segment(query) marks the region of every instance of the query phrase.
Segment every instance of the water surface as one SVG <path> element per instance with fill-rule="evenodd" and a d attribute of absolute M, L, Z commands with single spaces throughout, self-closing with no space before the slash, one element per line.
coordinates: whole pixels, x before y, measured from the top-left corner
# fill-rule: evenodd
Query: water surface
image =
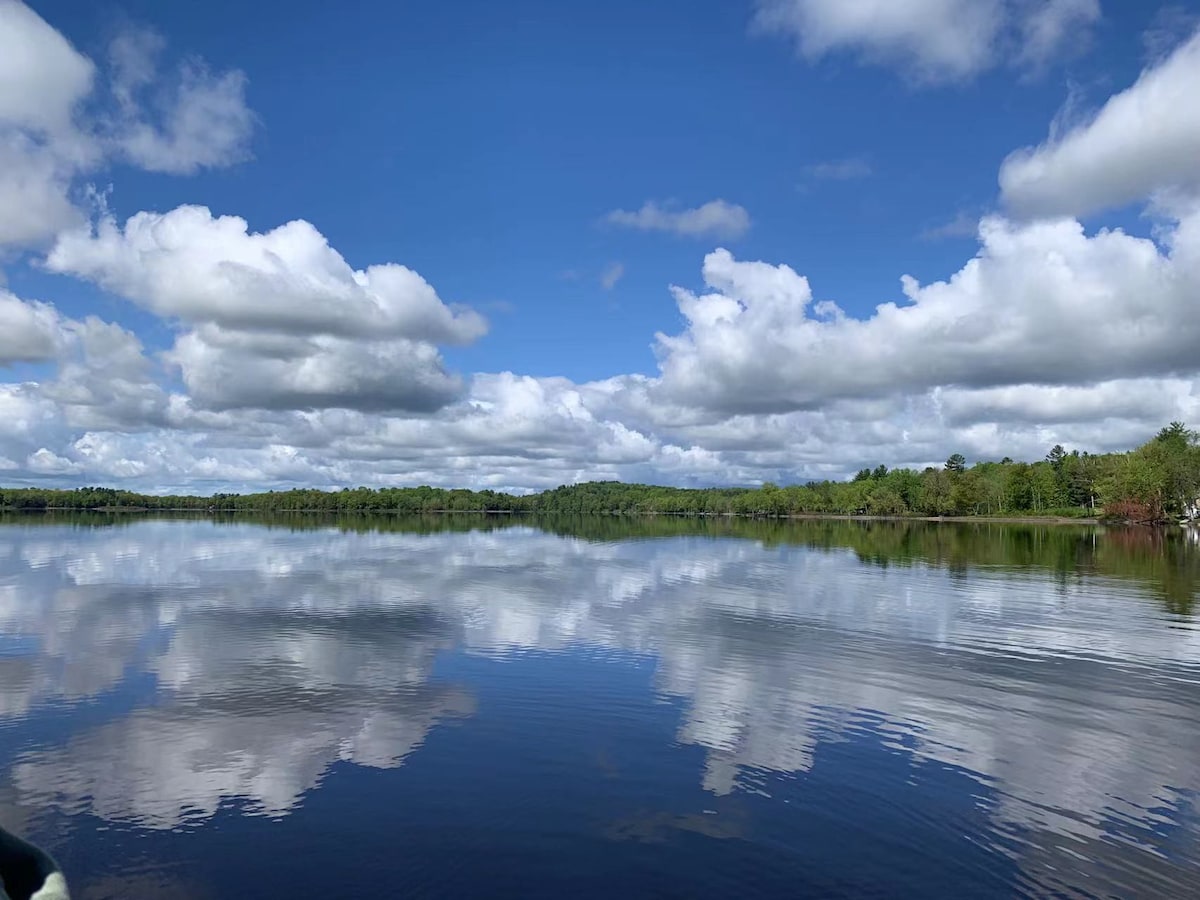
<path fill-rule="evenodd" d="M 683 520 L 291 519 L 273 521 L 17 516 L 0 521 L 0 822 L 40 840 L 60 858 L 77 897 L 254 898 L 301 896 L 727 897 L 864 896 L 1200 896 L 1200 627 L 1192 611 L 1200 583 L 1200 550 L 1185 533 L 980 525 L 708 522 Z"/>

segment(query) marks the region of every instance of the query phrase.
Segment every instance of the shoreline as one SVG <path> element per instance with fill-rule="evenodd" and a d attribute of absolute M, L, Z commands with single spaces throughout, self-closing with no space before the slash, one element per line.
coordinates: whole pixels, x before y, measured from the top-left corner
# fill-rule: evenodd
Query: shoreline
<path fill-rule="evenodd" d="M 1010 516 L 920 516 L 916 515 L 902 516 L 854 515 L 832 514 L 791 514 L 778 518 L 856 521 L 914 521 L 940 523 L 1034 524 L 1073 525 L 1099 526 L 1104 524 L 1099 517 L 1029 516 L 1014 515 Z"/>
<path fill-rule="evenodd" d="M 991 516 L 952 515 L 948 516 L 841 514 L 829 513 L 799 513 L 779 515 L 764 515 L 737 513 L 622 512 L 616 511 L 588 512 L 570 512 L 495 510 L 452 510 L 446 509 L 413 511 L 392 509 L 374 510 L 286 509 L 276 508 L 254 509 L 220 509 L 125 507 L 98 507 L 94 508 L 54 507 L 32 508 L 0 507 L 0 512 L 29 513 L 85 513 L 150 515 L 170 513 L 211 517 L 217 515 L 312 515 L 367 517 L 371 516 L 474 515 L 481 516 L 548 517 L 652 518 L 657 517 L 705 519 L 729 519 L 771 521 L 832 521 L 1012 524 L 1031 525 L 1145 525 L 1160 527 L 1176 523 L 1105 523 L 1098 517 L 1033 516 L 1029 515 Z"/>

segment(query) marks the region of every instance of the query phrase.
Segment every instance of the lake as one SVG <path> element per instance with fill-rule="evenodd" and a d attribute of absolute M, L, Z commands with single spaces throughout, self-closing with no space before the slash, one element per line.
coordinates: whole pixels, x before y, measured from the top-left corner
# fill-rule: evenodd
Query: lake
<path fill-rule="evenodd" d="M 170 519 L 9 515 L 0 519 L 0 822 L 50 848 L 67 872 L 75 898 L 506 897 L 1200 897 L 1200 547 L 1188 532 L 968 524 L 587 519 Z"/>

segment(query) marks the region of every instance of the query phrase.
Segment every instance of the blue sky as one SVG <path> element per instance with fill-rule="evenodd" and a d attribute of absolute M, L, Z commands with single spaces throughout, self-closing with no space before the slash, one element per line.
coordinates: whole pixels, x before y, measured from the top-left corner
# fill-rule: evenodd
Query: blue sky
<path fill-rule="evenodd" d="M 749 34 L 750 6 L 734 2 L 567 4 L 546 1 L 499 4 L 483 1 L 448 4 L 209 4 L 202 7 L 122 4 L 120 16 L 102 3 L 48 3 L 44 16 L 91 56 L 104 54 L 103 37 L 125 18 L 152 25 L 172 40 L 172 54 L 198 53 L 215 68 L 240 68 L 248 76 L 247 101 L 263 123 L 251 142 L 253 162 L 184 180 L 129 171 L 114 171 L 113 207 L 118 216 L 198 202 L 266 229 L 293 218 L 310 219 L 355 266 L 400 257 L 436 285 L 445 298 L 492 308 L 493 336 L 452 356 L 459 366 L 588 380 L 630 371 L 654 372 L 649 337 L 679 320 L 666 285 L 698 283 L 700 259 L 714 241 L 627 232 L 599 224 L 606 212 L 659 198 L 694 207 L 717 197 L 745 206 L 755 223 L 744 237 L 726 243 L 748 257 L 785 262 L 808 275 L 818 292 L 858 314 L 897 296 L 900 273 L 931 280 L 952 274 L 972 248 L 971 233 L 937 241 L 921 240 L 925 232 L 996 206 L 996 168 L 1013 148 L 1039 142 L 1074 84 L 1098 101 L 1141 69 L 1141 35 L 1154 14 L 1148 4 L 1116 4 L 1095 36 L 1095 50 L 1026 83 L 1005 71 L 984 74 L 974 83 L 921 91 L 890 68 L 857 66 L 840 55 L 806 67 L 786 39 Z M 811 166 L 847 164 L 845 180 L 808 175 Z M 626 273 L 610 292 L 600 277 L 615 263 Z"/>
<path fill-rule="evenodd" d="M 1138 439 L 1162 417 L 1191 413 L 1195 368 L 1185 349 L 1139 347 L 1127 363 L 1068 371 L 1048 356 L 995 361 L 995 348 L 959 365 L 896 361 L 896 370 L 819 389 L 821 353 L 850 332 L 807 338 L 817 302 L 835 301 L 844 320 L 870 321 L 880 303 L 907 305 L 901 275 L 925 285 L 952 277 L 982 250 L 976 228 L 985 216 L 1020 229 L 1021 247 L 1055 244 L 1031 230 L 1051 220 L 1157 238 L 1163 255 L 1188 219 L 1200 132 L 1158 135 L 1150 121 L 1140 146 L 1109 152 L 1098 116 L 1141 75 L 1186 54 L 1200 4 L 1166 6 L 1110 0 L 921 0 L 898 12 L 871 13 L 872 1 L 792 0 L 636 3 L 273 4 L 3 3 L 0 46 L 25 47 L 20 70 L 0 67 L 0 134 L 33 141 L 19 164 L 60 173 L 47 187 L 71 206 L 40 229 L 13 226 L 0 262 L 13 303 L 51 303 L 57 317 L 44 353 L 0 352 L 0 377 L 47 428 L 0 437 L 0 454 L 13 481 L 117 481 L 142 486 L 450 482 L 528 488 L 586 477 L 641 477 L 684 483 L 798 478 L 851 471 L 859 462 L 926 463 L 957 447 L 975 458 L 1036 452 L 1051 438 L 1094 450 Z M 409 331 L 376 350 L 418 387 L 346 386 L 355 349 L 338 343 L 336 384 L 265 391 L 262 380 L 309 378 L 306 351 L 263 351 L 267 331 L 301 335 L 284 317 L 304 261 L 283 265 L 292 281 L 227 295 L 229 307 L 275 309 L 248 330 L 162 279 L 190 264 L 176 256 L 158 276 L 138 275 L 63 234 L 189 206 L 243 219 L 252 234 L 304 219 L 355 270 L 393 262 L 421 274 L 445 304 L 464 304 L 486 320 L 486 335 L 460 323 L 427 343 L 443 374 L 416 371 Z M 790 267 L 810 284 L 759 323 L 708 335 L 686 318 L 672 284 L 705 297 L 705 257 L 721 247 L 738 262 Z M 64 366 L 93 386 L 98 372 L 75 325 L 90 315 L 118 326 L 139 343 L 140 374 L 116 379 L 140 398 L 140 415 L 65 387 Z M 1025 147 L 1093 185 L 1132 178 L 1131 190 L 1095 204 L 1082 188 L 1059 208 L 1036 206 L 1055 192 L 1029 175 L 1035 214 L 1019 209 L 997 180 L 1006 160 Z M 2 94 L 75 68 L 90 60 L 91 78 L 44 100 L 41 109 L 66 111 L 48 125 Z M 531 426 L 493 447 L 476 434 L 436 435 L 482 409 Z M 984 323 L 966 304 L 960 322 L 908 323 L 939 360 L 971 356 L 960 347 L 938 351 L 938 336 Z M 881 323 L 840 360 L 896 355 Z M 1191 294 L 1137 314 L 1169 334 Z M 1170 379 L 1171 403 L 1137 404 L 1147 378 Z M 480 382 L 499 373 L 533 379 L 515 407 L 512 390 Z M 969 413 L 947 414 L 941 391 L 973 391 Z M 448 470 L 416 448 L 445 441 L 456 451 Z M 1127 314 L 1114 276 L 1100 321 Z M 169 359 L 185 335 L 194 334 L 205 359 Z M 252 337 L 250 356 L 280 361 L 243 373 L 240 351 Z M 684 349 L 654 349 L 657 332 L 688 339 Z M 686 212 L 719 203 L 707 228 Z M 760 361 L 736 342 L 771 340 Z M 279 469 L 254 460 L 274 451 L 290 461 Z M 1053 325 L 1072 346 L 1066 306 Z M 1043 398 L 1036 403 L 997 398 L 996 390 Z M 574 444 L 542 441 L 580 427 Z M 1187 88 L 1193 74 L 1185 58 L 1175 79 Z M 337 298 L 313 295 L 335 320 Z M 610 438 L 622 447 L 607 456 L 595 448 Z M 247 390 L 217 390 L 245 375 Z M 328 339 L 328 322 L 302 337 Z M 1054 154 L 1074 137 L 1082 152 Z M 329 423 L 357 416 L 348 433 Z"/>

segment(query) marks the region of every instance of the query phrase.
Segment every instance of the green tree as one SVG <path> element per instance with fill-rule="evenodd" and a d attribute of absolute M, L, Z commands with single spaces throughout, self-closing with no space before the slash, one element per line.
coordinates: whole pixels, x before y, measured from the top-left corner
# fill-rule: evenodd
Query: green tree
<path fill-rule="evenodd" d="M 865 501 L 866 512 L 871 515 L 888 516 L 901 515 L 909 510 L 900 494 L 888 485 L 877 482 L 868 492 Z"/>
<path fill-rule="evenodd" d="M 1050 450 L 1045 459 L 1056 473 L 1060 472 L 1067 455 L 1066 451 L 1061 444 L 1057 444 Z"/>
<path fill-rule="evenodd" d="M 953 490 L 953 482 L 947 470 L 930 469 L 923 473 L 920 500 L 920 506 L 923 512 L 932 515 L 946 515 L 953 512 L 954 506 L 952 494 Z"/>
<path fill-rule="evenodd" d="M 986 498 L 984 486 L 977 467 L 961 474 L 954 482 L 951 493 L 951 502 L 955 511 L 961 514 L 979 514 Z"/>

